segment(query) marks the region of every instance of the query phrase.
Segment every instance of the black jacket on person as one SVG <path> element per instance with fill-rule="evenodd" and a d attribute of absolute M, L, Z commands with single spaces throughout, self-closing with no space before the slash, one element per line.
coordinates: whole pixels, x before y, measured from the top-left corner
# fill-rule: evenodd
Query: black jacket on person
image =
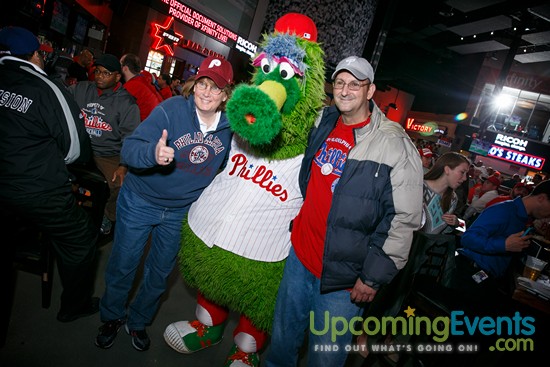
<path fill-rule="evenodd" d="M 8 200 L 46 193 L 51 194 L 71 191 L 69 173 L 65 164 L 76 162 L 85 162 L 91 159 L 91 144 L 78 106 L 65 87 L 58 82 L 50 80 L 41 69 L 29 62 L 10 56 L 5 56 L 0 59 L 0 199 Z"/>

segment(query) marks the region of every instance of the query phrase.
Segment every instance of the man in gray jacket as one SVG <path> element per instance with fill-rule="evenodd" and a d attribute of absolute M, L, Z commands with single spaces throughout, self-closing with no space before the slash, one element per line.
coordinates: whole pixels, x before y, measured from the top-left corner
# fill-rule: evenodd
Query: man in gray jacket
<path fill-rule="evenodd" d="M 110 233 L 113 223 L 116 219 L 116 201 L 127 170 L 126 165 L 119 159 L 123 141 L 126 136 L 130 135 L 141 122 L 139 108 L 134 99 L 121 85 L 121 65 L 118 58 L 110 54 L 105 54 L 95 61 L 96 67 L 94 71 L 95 81 L 84 81 L 70 87 L 72 93 L 83 114 L 87 131 L 91 139 L 94 161 L 97 167 L 103 174 L 109 185 L 110 195 L 106 204 L 101 230 L 104 235 Z"/>
<path fill-rule="evenodd" d="M 299 177 L 304 203 L 292 225 L 291 236 L 292 248 L 286 262 L 276 304 L 270 350 L 266 366 L 295 366 L 305 331 L 309 327 L 308 366 L 344 366 L 353 334 L 348 330 L 363 313 L 365 303 L 372 302 L 379 288 L 390 282 L 407 261 L 414 230 L 418 229 L 421 223 L 423 174 L 419 153 L 399 123 L 388 120 L 372 100 L 375 90 L 373 69 L 366 59 L 352 56 L 341 61 L 332 75 L 335 105 L 325 109 L 321 118 L 311 132 Z M 338 346 L 329 351 L 323 350 L 324 346 Z"/>

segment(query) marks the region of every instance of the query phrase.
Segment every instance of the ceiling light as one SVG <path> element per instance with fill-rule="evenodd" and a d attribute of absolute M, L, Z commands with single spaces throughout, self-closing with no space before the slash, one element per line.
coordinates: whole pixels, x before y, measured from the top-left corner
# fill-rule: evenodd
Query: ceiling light
<path fill-rule="evenodd" d="M 453 10 L 452 6 L 449 10 L 443 10 L 439 11 L 439 15 L 443 16 L 444 17 L 450 17 L 454 16 Z"/>

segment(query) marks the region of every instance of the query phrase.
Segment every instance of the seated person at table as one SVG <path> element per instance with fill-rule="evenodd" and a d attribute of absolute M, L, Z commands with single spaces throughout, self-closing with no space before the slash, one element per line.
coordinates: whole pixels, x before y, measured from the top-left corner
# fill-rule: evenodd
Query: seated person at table
<path fill-rule="evenodd" d="M 484 209 L 486 204 L 490 201 L 495 198 L 499 195 L 497 190 L 500 185 L 500 179 L 495 174 L 484 179 L 481 186 L 475 189 L 474 195 L 471 202 L 469 206 L 466 210 L 464 214 L 464 219 L 466 220 L 471 219 L 476 216 Z"/>
<path fill-rule="evenodd" d="M 538 184 L 530 195 L 495 204 L 485 209 L 461 237 L 461 246 L 455 259 L 456 267 L 452 276 L 445 302 L 450 309 L 456 312 L 463 311 L 463 315 L 455 315 L 459 320 L 482 318 L 486 320 L 507 320 L 521 318 L 523 323 L 525 317 L 534 316 L 521 305 L 513 301 L 509 291 L 512 259 L 520 255 L 530 244 L 531 234 L 523 236 L 527 225 L 532 219 L 550 216 L 550 182 Z M 488 333 L 478 328 L 474 328 L 472 336 L 468 330 L 461 336 L 456 334 L 452 336 L 454 342 L 474 343 L 480 345 L 477 353 L 454 354 L 452 358 L 446 363 L 446 367 L 470 365 L 484 358 L 498 359 L 499 363 L 510 362 L 510 358 L 520 358 L 523 353 L 516 352 L 517 356 L 513 356 L 509 353 L 498 353 L 492 350 L 499 339 L 513 338 L 515 331 L 505 328 L 500 332 Z M 535 353 L 541 351 L 548 332 L 543 320 L 536 317 L 536 322 L 531 322 L 533 334 L 528 336 L 533 340 Z M 462 325 L 461 331 L 467 328 Z"/>
<path fill-rule="evenodd" d="M 502 195 L 498 196 L 487 203 L 485 207 L 486 208 L 490 206 L 503 201 L 512 200 L 518 197 L 524 197 L 528 195 L 531 191 L 533 185 L 528 185 L 524 183 L 520 182 L 513 187 L 508 195 Z"/>
<path fill-rule="evenodd" d="M 545 181 L 536 186 L 530 195 L 499 203 L 489 207 L 483 211 L 477 219 L 462 236 L 460 253 L 456 258 L 457 267 L 454 276 L 452 288 L 460 292 L 456 297 L 461 300 L 466 310 L 474 306 L 478 312 L 482 309 L 490 313 L 499 312 L 502 293 L 498 291 L 499 281 L 504 278 L 508 271 L 513 257 L 521 252 L 529 246 L 532 235 L 522 236 L 527 224 L 534 219 L 550 217 L 550 181 Z"/>

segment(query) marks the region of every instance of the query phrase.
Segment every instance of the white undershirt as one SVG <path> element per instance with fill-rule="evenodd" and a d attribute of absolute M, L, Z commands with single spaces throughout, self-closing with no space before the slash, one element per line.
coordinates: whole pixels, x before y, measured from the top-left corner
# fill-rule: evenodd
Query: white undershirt
<path fill-rule="evenodd" d="M 204 136 L 207 132 L 214 131 L 216 130 L 221 117 L 221 111 L 217 111 L 215 115 L 215 119 L 213 123 L 212 123 L 210 127 L 207 127 L 207 124 L 203 121 L 198 113 L 197 114 L 198 119 L 200 124 L 200 129 Z"/>

